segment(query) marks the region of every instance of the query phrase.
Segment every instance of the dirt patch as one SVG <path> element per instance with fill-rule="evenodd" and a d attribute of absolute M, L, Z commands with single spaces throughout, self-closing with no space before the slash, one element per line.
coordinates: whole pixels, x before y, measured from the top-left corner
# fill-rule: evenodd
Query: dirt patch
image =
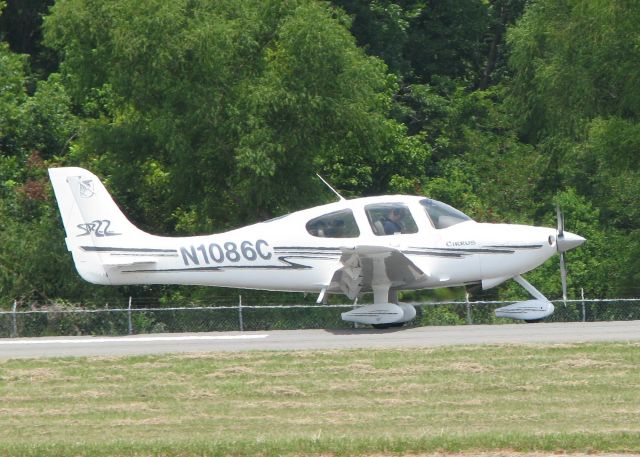
<path fill-rule="evenodd" d="M 29 416 L 37 414 L 36 410 L 31 408 L 0 408 L 0 415 L 13 416 L 15 417 L 20 416 Z"/>
<path fill-rule="evenodd" d="M 218 389 L 192 389 L 187 392 L 176 395 L 176 398 L 183 400 L 190 400 L 209 399 L 218 398 L 220 395 Z"/>
<path fill-rule="evenodd" d="M 257 372 L 254 368 L 243 366 L 232 366 L 219 369 L 204 376 L 207 378 L 223 378 L 232 376 L 245 375 L 255 374 Z"/>
<path fill-rule="evenodd" d="M 136 369 L 157 369 L 155 368 L 162 369 L 171 368 L 172 364 L 165 362 L 140 362 L 132 365 L 131 366 Z"/>
<path fill-rule="evenodd" d="M 158 408 L 155 408 L 148 404 L 143 402 L 131 402 L 127 403 L 119 403 L 101 406 L 99 407 L 94 407 L 94 409 L 98 411 L 109 412 L 151 412 L 158 411 Z"/>
<path fill-rule="evenodd" d="M 450 370 L 465 373 L 481 373 L 490 372 L 494 371 L 493 367 L 489 367 L 475 362 L 457 362 L 449 365 L 446 367 Z"/>
<path fill-rule="evenodd" d="M 3 379 L 8 382 L 22 382 L 29 381 L 27 382 L 49 381 L 61 378 L 60 371 L 48 368 L 34 368 L 32 369 L 13 369 L 4 375 Z"/>
<path fill-rule="evenodd" d="M 167 418 L 157 417 L 153 417 L 149 418 L 133 419 L 133 418 L 120 419 L 109 422 L 111 426 L 125 426 L 148 425 L 175 425 L 180 422 L 178 421 Z"/>
<path fill-rule="evenodd" d="M 379 370 L 370 364 L 360 363 L 353 363 L 342 368 L 342 370 L 350 371 L 350 372 L 367 374 L 371 373 L 375 374 L 379 372 Z"/>
<path fill-rule="evenodd" d="M 561 360 L 552 365 L 555 368 L 563 369 L 586 368 L 608 368 L 616 365 L 615 363 L 607 361 L 598 360 L 594 360 L 586 356 L 581 356 L 573 358 Z"/>
<path fill-rule="evenodd" d="M 293 386 L 270 386 L 259 390 L 259 392 L 264 394 L 288 397 L 306 397 L 307 395 L 305 392 Z"/>

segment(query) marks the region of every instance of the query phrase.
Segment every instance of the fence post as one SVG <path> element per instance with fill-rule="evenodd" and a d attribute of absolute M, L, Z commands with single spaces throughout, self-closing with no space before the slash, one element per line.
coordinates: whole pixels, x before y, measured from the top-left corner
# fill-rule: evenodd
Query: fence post
<path fill-rule="evenodd" d="M 581 292 L 582 308 L 582 322 L 586 322 L 586 311 L 584 299 L 584 290 L 585 289 L 581 288 Z"/>
<path fill-rule="evenodd" d="M 467 317 L 467 323 L 468 325 L 472 325 L 473 324 L 472 320 L 471 305 L 469 301 L 469 294 L 467 291 L 465 294 L 466 307 Z"/>
<path fill-rule="evenodd" d="M 238 309 L 239 321 L 239 326 L 241 333 L 243 330 L 243 324 L 242 305 L 242 297 L 243 296 L 239 295 Z"/>
<path fill-rule="evenodd" d="M 10 337 L 14 338 L 18 337 L 17 324 L 17 300 L 14 300 L 14 302 L 12 308 L 12 329 Z"/>
<path fill-rule="evenodd" d="M 128 329 L 129 335 L 132 335 L 133 334 L 132 315 L 131 311 L 132 303 L 132 298 L 130 295 L 128 305 Z"/>

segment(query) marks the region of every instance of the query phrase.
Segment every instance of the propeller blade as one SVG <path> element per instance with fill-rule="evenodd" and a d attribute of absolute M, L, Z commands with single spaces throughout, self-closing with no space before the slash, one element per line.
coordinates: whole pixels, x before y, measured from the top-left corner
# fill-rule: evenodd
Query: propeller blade
<path fill-rule="evenodd" d="M 567 274 L 565 262 L 564 253 L 560 251 L 560 269 L 561 273 L 562 291 L 563 301 L 565 301 L 566 303 L 567 297 Z"/>
<path fill-rule="evenodd" d="M 563 301 L 567 301 L 567 270 L 566 268 L 564 252 L 579 246 L 586 241 L 585 238 L 570 232 L 564 232 L 565 224 L 564 215 L 559 206 L 556 204 L 557 224 L 558 222 L 556 244 L 557 251 L 560 255 L 560 268 L 561 276 Z"/>
<path fill-rule="evenodd" d="M 556 206 L 557 220 L 557 234 L 558 238 L 564 237 L 564 215 L 562 211 L 560 209 L 559 205 Z"/>

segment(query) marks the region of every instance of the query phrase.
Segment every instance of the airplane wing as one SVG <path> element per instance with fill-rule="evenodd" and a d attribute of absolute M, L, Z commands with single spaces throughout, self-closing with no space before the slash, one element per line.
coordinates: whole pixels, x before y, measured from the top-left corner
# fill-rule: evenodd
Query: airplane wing
<path fill-rule="evenodd" d="M 330 292 L 342 292 L 351 299 L 355 299 L 360 293 L 372 291 L 372 286 L 387 284 L 391 289 L 406 286 L 425 280 L 427 275 L 400 251 L 391 247 L 371 246 L 358 246 L 351 248 L 341 248 L 342 254 L 340 261 L 344 265 L 335 272 L 327 289 Z"/>

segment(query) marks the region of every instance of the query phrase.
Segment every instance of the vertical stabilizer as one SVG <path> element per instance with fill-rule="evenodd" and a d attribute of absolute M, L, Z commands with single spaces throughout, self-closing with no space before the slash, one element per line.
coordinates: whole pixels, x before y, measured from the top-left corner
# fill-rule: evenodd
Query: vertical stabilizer
<path fill-rule="evenodd" d="M 96 284 L 111 284 L 101 253 L 107 248 L 124 245 L 132 245 L 150 236 L 137 228 L 122 213 L 100 180 L 94 174 L 84 169 L 75 167 L 49 168 L 49 173 L 66 233 L 67 247 L 72 254 L 76 268 L 83 279 Z"/>

